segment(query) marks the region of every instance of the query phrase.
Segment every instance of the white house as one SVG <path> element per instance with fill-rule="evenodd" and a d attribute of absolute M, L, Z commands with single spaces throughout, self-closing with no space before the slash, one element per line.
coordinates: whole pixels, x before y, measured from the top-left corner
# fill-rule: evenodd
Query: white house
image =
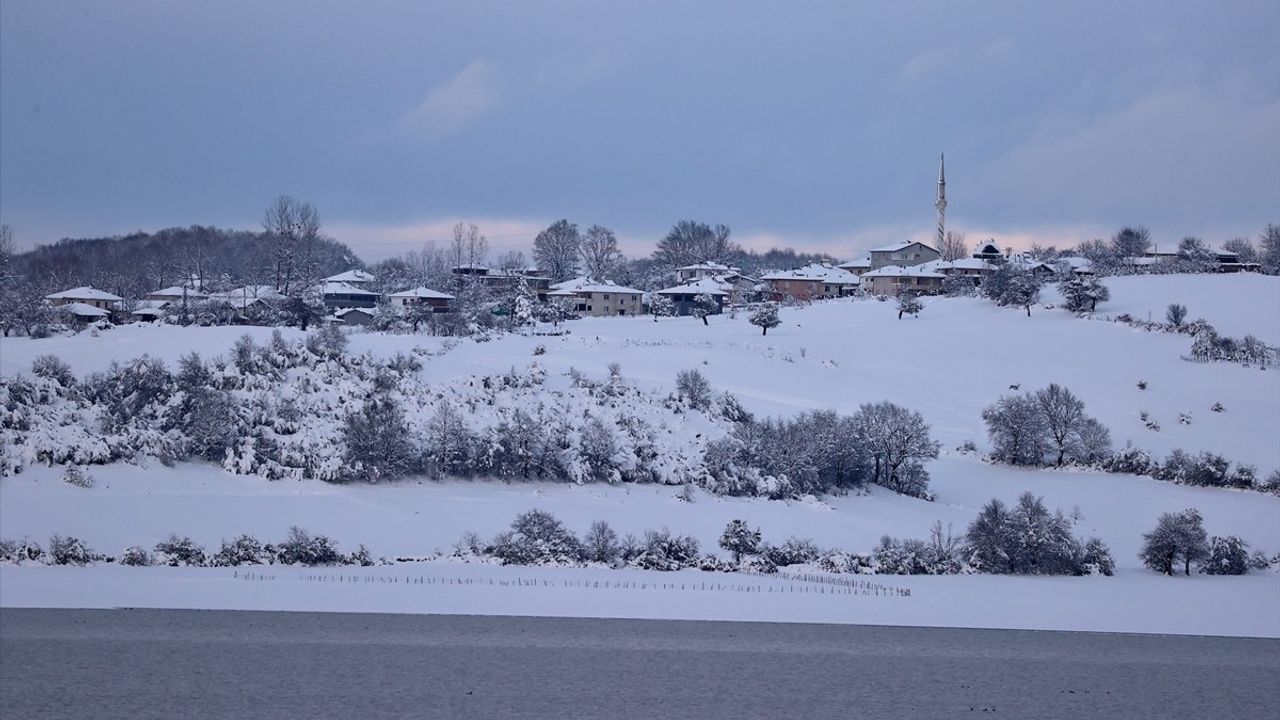
<path fill-rule="evenodd" d="M 892 296 L 905 292 L 921 294 L 934 294 L 941 291 L 944 274 L 918 266 L 908 267 L 889 265 L 866 272 L 861 277 L 863 290 L 872 294 Z"/>
<path fill-rule="evenodd" d="M 941 258 L 941 254 L 937 249 L 919 242 L 908 241 L 870 250 L 871 270 L 891 265 L 902 267 L 907 267 L 920 264 Z"/>
<path fill-rule="evenodd" d="M 682 283 L 705 278 L 731 274 L 740 274 L 741 270 L 739 268 L 713 262 L 703 262 L 676 268 L 678 282 Z"/>
<path fill-rule="evenodd" d="M 325 306 L 330 309 L 341 308 L 371 308 L 376 305 L 380 294 L 349 283 L 337 281 L 325 281 L 321 287 Z"/>
<path fill-rule="evenodd" d="M 51 294 L 45 296 L 51 305 L 58 306 L 81 304 L 97 309 L 109 311 L 116 309 L 123 298 L 113 294 L 87 286 L 83 286 Z"/>
<path fill-rule="evenodd" d="M 377 277 L 366 271 L 357 269 L 353 269 L 325 279 L 324 282 L 344 283 L 356 286 L 363 286 L 375 281 Z"/>
<path fill-rule="evenodd" d="M 556 284 L 547 294 L 550 299 L 560 298 L 570 300 L 578 313 L 591 316 L 622 316 L 643 314 L 643 291 L 618 285 L 611 282 L 600 282 L 584 276 Z"/>
<path fill-rule="evenodd" d="M 419 287 L 407 290 L 389 294 L 388 298 L 392 306 L 399 307 L 424 305 L 429 306 L 436 312 L 443 312 L 448 310 L 451 302 L 455 299 L 453 295 L 432 290 L 425 287 Z"/>

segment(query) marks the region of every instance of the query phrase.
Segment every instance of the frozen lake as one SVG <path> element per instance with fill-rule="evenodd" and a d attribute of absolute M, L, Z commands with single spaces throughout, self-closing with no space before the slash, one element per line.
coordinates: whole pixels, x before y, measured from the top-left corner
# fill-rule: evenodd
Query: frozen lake
<path fill-rule="evenodd" d="M 166 610 L 0 609 L 0 716 L 7 718 L 249 718 L 530 717 L 633 718 L 857 717 L 950 718 L 994 713 L 997 717 L 1094 718 L 1266 717 L 1280 705 L 1280 641 L 1213 637 L 714 622 Z"/>

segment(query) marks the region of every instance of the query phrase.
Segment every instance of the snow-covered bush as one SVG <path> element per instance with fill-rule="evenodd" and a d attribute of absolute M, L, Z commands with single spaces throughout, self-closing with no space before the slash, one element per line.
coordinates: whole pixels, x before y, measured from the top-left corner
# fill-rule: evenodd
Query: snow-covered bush
<path fill-rule="evenodd" d="M 1208 556 L 1201 568 L 1202 572 L 1213 575 L 1244 575 L 1250 570 L 1251 561 L 1248 552 L 1248 544 L 1236 536 L 1228 536 L 1224 537 L 1214 536 L 1210 539 Z"/>
<path fill-rule="evenodd" d="M 148 566 L 152 564 L 152 557 L 145 549 L 139 546 L 130 546 L 123 551 L 119 559 L 119 564 L 127 566 Z"/>
<path fill-rule="evenodd" d="M 1050 512 L 1041 499 L 1028 492 L 1020 496 L 1017 504 L 1009 510 L 996 498 L 985 505 L 965 532 L 965 548 L 969 565 L 979 572 L 1005 574 L 1079 575 L 1094 572 L 1105 574 L 1115 566 L 1105 545 L 1092 539 L 1083 544 L 1072 535 L 1073 521 L 1060 511 Z"/>
<path fill-rule="evenodd" d="M 776 566 L 782 567 L 816 562 L 822 553 L 812 540 L 792 536 L 781 545 L 764 547 L 763 552 Z"/>
<path fill-rule="evenodd" d="M 346 335 L 340 326 L 335 323 L 326 323 L 307 337 L 306 344 L 307 350 L 317 356 L 329 359 L 334 359 L 342 356 L 345 352 L 348 342 Z"/>
<path fill-rule="evenodd" d="M 1084 412 L 1084 403 L 1067 389 L 1055 383 L 1037 391 L 1004 397 L 983 411 L 983 418 L 994 447 L 993 459 L 1017 465 L 1038 465 L 1051 463 L 1061 466 L 1066 462 L 1092 464 L 1105 459 L 1110 453 L 1110 433 L 1102 424 Z"/>
<path fill-rule="evenodd" d="M 32 373 L 38 377 L 53 381 L 64 387 L 70 387 L 75 384 L 76 380 L 69 364 L 56 355 L 46 354 L 38 357 L 32 362 Z"/>
<path fill-rule="evenodd" d="M 56 534 L 51 537 L 48 554 L 50 565 L 85 565 L 92 561 L 92 555 L 87 546 L 79 539 L 72 536 L 63 536 Z"/>
<path fill-rule="evenodd" d="M 922 574 L 936 575 L 961 573 L 967 569 L 963 556 L 963 546 L 960 539 L 952 535 L 949 528 L 944 532 L 940 522 L 936 522 L 932 528 L 929 540 L 908 539 L 901 541 L 884 535 L 872 555 L 872 561 L 877 573 L 909 575 Z"/>
<path fill-rule="evenodd" d="M 400 405 L 392 396 L 382 396 L 367 399 L 361 409 L 349 414 L 345 420 L 343 437 L 346 447 L 343 479 L 360 480 L 372 483 L 399 478 L 417 468 L 420 454 L 412 444 Z"/>
<path fill-rule="evenodd" d="M 1093 276 L 1078 276 L 1074 275 L 1070 278 L 1059 283 L 1058 288 L 1064 299 L 1065 308 L 1071 312 L 1093 312 L 1099 302 L 1106 302 L 1109 298 L 1109 290 L 1099 279 Z"/>
<path fill-rule="evenodd" d="M 575 564 L 584 560 L 584 550 L 578 539 L 552 513 L 534 509 L 521 514 L 512 522 L 511 529 L 496 535 L 489 551 L 505 565 L 528 565 Z"/>
<path fill-rule="evenodd" d="M 0 561 L 17 563 L 30 562 L 43 562 L 45 558 L 45 552 L 37 542 L 24 537 L 21 541 L 0 541 Z"/>
<path fill-rule="evenodd" d="M 705 377 L 697 369 L 681 370 L 676 376 L 676 386 L 679 397 L 687 403 L 689 407 L 704 412 L 710 409 L 712 400 L 712 392 L 710 384 Z"/>
<path fill-rule="evenodd" d="M 719 540 L 719 546 L 732 554 L 735 564 L 740 564 L 744 555 L 758 555 L 761 550 L 761 534 L 759 529 L 752 530 L 744 520 L 734 519 L 728 523 Z"/>
<path fill-rule="evenodd" d="M 628 560 L 629 565 L 642 569 L 672 571 L 699 566 L 699 544 L 694 537 L 672 534 L 667 528 L 657 531 L 647 531 L 637 554 Z"/>
<path fill-rule="evenodd" d="M 64 483 L 78 487 L 85 488 L 91 488 L 93 484 L 92 476 L 79 465 L 68 465 L 64 470 L 62 479 Z"/>
<path fill-rule="evenodd" d="M 253 535 L 243 534 L 230 541 L 223 541 L 219 550 L 209 560 L 209 564 L 213 566 L 230 566 L 268 564 L 274 558 Z"/>
<path fill-rule="evenodd" d="M 917 316 L 923 309 L 923 305 L 915 293 L 905 292 L 899 295 L 897 308 L 898 312 L 898 319 L 902 319 L 904 315 Z"/>
<path fill-rule="evenodd" d="M 299 527 L 292 526 L 285 540 L 272 548 L 276 562 L 281 564 L 314 566 L 319 565 L 335 565 L 344 564 L 345 558 L 338 550 L 335 542 L 327 536 L 318 534 L 314 535 Z"/>
<path fill-rule="evenodd" d="M 206 555 L 204 549 L 189 537 L 180 537 L 172 533 L 167 540 L 156 544 L 154 549 L 155 555 L 155 563 L 159 565 L 180 566 L 204 566 L 206 562 Z"/>
<path fill-rule="evenodd" d="M 1209 545 L 1201 514 L 1195 509 L 1188 509 L 1181 512 L 1162 514 L 1153 530 L 1143 535 L 1144 543 L 1138 555 L 1146 567 L 1166 575 L 1173 575 L 1177 564 L 1182 563 L 1184 574 L 1189 575 L 1191 565 L 1209 558 Z"/>
<path fill-rule="evenodd" d="M 620 559 L 622 551 L 617 534 L 604 520 L 594 521 L 582 540 L 583 554 L 585 559 L 590 562 L 612 565 Z"/>

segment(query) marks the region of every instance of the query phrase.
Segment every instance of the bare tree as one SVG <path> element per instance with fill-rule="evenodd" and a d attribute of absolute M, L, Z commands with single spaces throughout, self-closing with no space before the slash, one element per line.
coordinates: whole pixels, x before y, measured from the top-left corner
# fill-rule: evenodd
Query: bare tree
<path fill-rule="evenodd" d="M 616 237 L 612 230 L 599 225 L 592 225 L 587 231 L 581 244 L 580 255 L 583 272 L 589 277 L 600 279 L 610 279 L 624 259 L 619 249 Z"/>
<path fill-rule="evenodd" d="M 945 261 L 953 261 L 965 258 L 969 256 L 969 250 L 964 233 L 953 231 L 947 231 L 940 249 L 941 253 L 941 259 Z"/>
<path fill-rule="evenodd" d="M 1245 263 L 1257 262 L 1257 251 L 1248 237 L 1238 237 L 1229 239 L 1222 244 L 1222 248 L 1226 251 L 1235 253 L 1239 256 L 1240 262 Z"/>
<path fill-rule="evenodd" d="M 453 238 L 447 258 L 454 268 L 466 266 L 473 268 L 481 266 L 486 262 L 489 248 L 487 240 L 480 232 L 478 226 L 474 223 L 457 223 L 453 229 Z"/>
<path fill-rule="evenodd" d="M 1126 226 L 1117 232 L 1112 239 L 1112 249 L 1119 258 L 1141 257 L 1151 246 L 1150 230 L 1142 226 Z"/>
<path fill-rule="evenodd" d="M 740 247 L 729 240 L 730 230 L 727 226 L 719 225 L 712 227 L 696 221 L 683 220 L 676 223 L 664 238 L 659 241 L 654 257 L 660 264 L 669 268 L 674 268 L 700 262 L 717 262 L 726 263 L 742 252 Z"/>
<path fill-rule="evenodd" d="M 498 258 L 498 268 L 503 271 L 508 273 L 525 270 L 528 266 L 528 261 L 522 251 L 509 251 Z"/>
<path fill-rule="evenodd" d="M 534 257 L 540 269 L 549 274 L 553 282 L 565 281 L 576 273 L 582 239 L 577 226 L 564 218 L 555 222 L 536 236 L 534 243 Z"/>
<path fill-rule="evenodd" d="M 318 213 L 311 204 L 282 195 L 278 197 L 266 211 L 262 224 L 269 239 L 270 261 L 276 289 L 288 295 L 291 285 L 309 273 L 314 262 L 316 241 L 319 237 L 321 225 Z"/>

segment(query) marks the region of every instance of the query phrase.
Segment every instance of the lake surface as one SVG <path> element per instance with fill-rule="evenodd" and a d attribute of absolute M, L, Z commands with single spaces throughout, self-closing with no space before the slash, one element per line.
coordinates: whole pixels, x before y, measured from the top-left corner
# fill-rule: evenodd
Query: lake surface
<path fill-rule="evenodd" d="M 1280 718 L 1280 640 L 1177 636 L 719 622 L 166 610 L 50 610 L 0 608 L 0 717 L 10 720 L 33 718 L 700 718 L 1045 718 Z"/>

